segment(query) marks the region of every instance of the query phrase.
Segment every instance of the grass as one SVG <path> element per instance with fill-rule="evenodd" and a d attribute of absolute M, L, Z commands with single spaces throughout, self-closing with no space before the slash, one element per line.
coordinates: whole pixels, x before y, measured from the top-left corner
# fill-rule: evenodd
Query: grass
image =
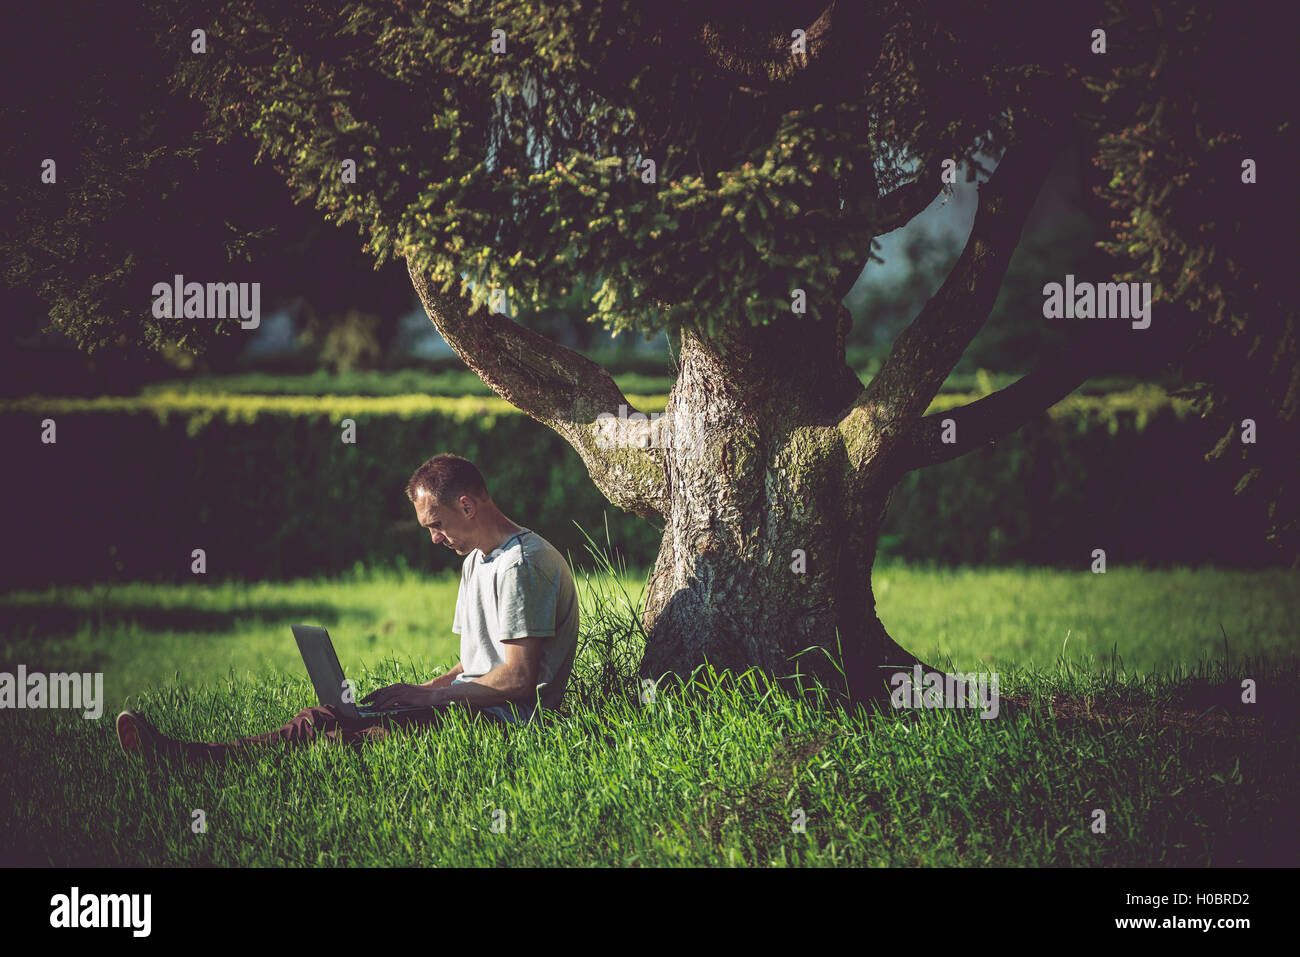
<path fill-rule="evenodd" d="M 1030 669 L 1054 667 L 1064 652 L 1065 662 L 1084 665 L 1091 659 L 1109 666 L 1112 652 L 1137 673 L 1162 673 L 1223 659 L 1226 635 L 1230 657 L 1263 655 L 1284 656 L 1295 652 L 1296 621 L 1300 603 L 1300 572 L 1284 569 L 1251 571 L 1205 568 L 1140 569 L 1115 567 L 1103 574 L 1042 568 L 937 568 L 896 564 L 877 567 L 872 580 L 880 615 L 890 633 L 916 655 L 937 665 L 950 663 L 962 670 L 1012 664 Z"/>
<path fill-rule="evenodd" d="M 273 728 L 314 700 L 286 626 L 300 620 L 329 626 L 345 669 L 363 687 L 429 676 L 455 662 L 455 577 L 360 573 L 335 580 L 177 587 L 130 584 L 95 591 L 55 590 L 0 596 L 4 670 L 104 670 L 109 706 L 99 722 L 50 711 L 5 711 L 0 782 L 8 812 L 0 861 L 66 865 L 376 865 L 1139 866 L 1297 864 L 1297 735 L 1265 705 L 1296 697 L 1292 627 L 1300 593 L 1295 572 L 1115 569 L 1103 577 L 1033 569 L 948 571 L 886 564 L 875 571 L 880 614 L 895 636 L 921 656 L 965 670 L 999 670 L 1005 707 L 994 721 L 963 711 L 846 712 L 816 692 L 797 698 L 781 694 L 757 673 L 718 675 L 706 668 L 643 705 L 632 673 L 643 637 L 634 617 L 642 577 L 605 564 L 578 576 L 583 605 L 582 648 L 564 715 L 550 727 L 501 728 L 451 717 L 442 728 L 389 737 L 360 752 L 324 745 L 222 768 L 147 768 L 119 753 L 111 720 L 125 698 L 174 736 L 220 740 Z M 1186 691 L 1246 675 L 1259 682 L 1262 719 L 1191 704 Z M 1093 810 L 1106 811 L 1107 833 L 1092 833 Z M 193 811 L 205 812 L 207 831 L 192 831 Z"/>

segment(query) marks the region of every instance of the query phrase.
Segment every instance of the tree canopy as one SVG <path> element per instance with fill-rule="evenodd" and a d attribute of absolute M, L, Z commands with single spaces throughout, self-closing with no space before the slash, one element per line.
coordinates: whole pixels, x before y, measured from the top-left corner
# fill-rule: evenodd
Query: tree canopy
<path fill-rule="evenodd" d="M 939 160 L 967 161 L 998 150 L 1045 111 L 1056 84 L 1030 59 L 1030 39 L 1047 18 L 1031 4 L 1013 4 L 1018 19 L 992 43 L 967 4 L 935 4 L 930 18 L 904 12 L 906 5 L 680 3 L 582 2 L 556 4 L 502 3 L 186 4 L 167 41 L 184 87 L 204 101 L 212 127 L 230 137 L 247 131 L 302 197 L 336 221 L 357 223 L 376 258 L 400 256 L 449 291 L 468 272 L 479 304 L 493 288 L 505 288 L 512 302 L 537 307 L 564 297 L 577 275 L 600 277 L 595 314 L 611 329 L 763 322 L 790 309 L 791 289 L 819 290 L 807 304 L 811 319 L 833 314 L 878 234 L 900 224 L 937 194 Z M 187 36 L 195 23 L 209 25 L 210 53 L 190 55 Z M 358 163 L 355 185 L 339 175 L 345 158 Z"/>

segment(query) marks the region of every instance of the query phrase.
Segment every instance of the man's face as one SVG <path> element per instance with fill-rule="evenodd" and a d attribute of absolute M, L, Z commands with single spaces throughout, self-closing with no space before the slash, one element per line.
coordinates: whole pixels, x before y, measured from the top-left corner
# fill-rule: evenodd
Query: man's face
<path fill-rule="evenodd" d="M 419 523 L 430 531 L 431 539 L 435 545 L 444 545 L 463 557 L 476 546 L 470 541 L 474 530 L 473 518 L 476 511 L 476 505 L 470 497 L 462 495 L 455 505 L 438 505 L 428 494 L 419 494 L 414 504 Z"/>

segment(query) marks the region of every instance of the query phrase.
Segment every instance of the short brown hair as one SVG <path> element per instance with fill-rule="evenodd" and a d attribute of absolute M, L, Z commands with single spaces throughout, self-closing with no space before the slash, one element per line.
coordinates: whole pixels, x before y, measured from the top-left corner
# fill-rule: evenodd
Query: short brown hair
<path fill-rule="evenodd" d="M 438 454 L 425 462 L 414 472 L 406 486 L 406 495 L 413 503 L 421 490 L 432 496 L 435 503 L 441 506 L 453 505 L 462 495 L 468 494 L 475 497 L 489 498 L 483 478 L 478 469 L 467 459 L 451 454 Z"/>

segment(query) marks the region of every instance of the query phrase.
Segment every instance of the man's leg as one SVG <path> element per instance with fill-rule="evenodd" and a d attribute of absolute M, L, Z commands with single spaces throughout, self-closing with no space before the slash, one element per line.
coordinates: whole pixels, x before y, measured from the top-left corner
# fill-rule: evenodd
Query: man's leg
<path fill-rule="evenodd" d="M 212 743 L 193 742 L 184 744 L 185 756 L 193 761 L 208 757 L 221 762 L 237 753 L 245 755 L 265 747 L 290 748 L 307 746 L 318 740 L 356 744 L 381 738 L 387 733 L 379 718 L 373 717 L 348 720 L 334 706 L 315 706 L 304 709 L 279 728 L 265 734 L 241 738 L 230 742 Z"/>
<path fill-rule="evenodd" d="M 314 706 L 302 710 L 292 719 L 274 731 L 227 742 L 184 742 L 164 736 L 137 712 L 127 711 L 117 717 L 117 732 L 124 751 L 140 753 L 160 753 L 179 760 L 224 762 L 234 756 L 250 756 L 262 747 L 289 748 L 305 746 L 318 740 L 345 743 L 357 748 L 366 743 L 382 739 L 391 731 L 440 724 L 443 713 L 436 709 L 407 712 L 391 715 L 348 719 L 332 706 Z M 494 715 L 470 709 L 472 714 L 494 723 L 507 723 Z"/>
<path fill-rule="evenodd" d="M 233 756 L 250 756 L 263 747 L 291 748 L 309 745 L 318 740 L 349 743 L 355 746 L 384 737 L 387 732 L 386 719 L 379 717 L 347 719 L 333 706 L 317 706 L 304 709 L 279 728 L 264 734 L 246 737 L 227 742 L 184 742 L 164 736 L 137 712 L 125 711 L 117 718 L 117 730 L 120 743 L 125 751 L 133 753 L 156 753 L 186 761 L 211 761 L 221 763 Z M 436 718 L 437 714 L 431 712 L 425 723 Z"/>

